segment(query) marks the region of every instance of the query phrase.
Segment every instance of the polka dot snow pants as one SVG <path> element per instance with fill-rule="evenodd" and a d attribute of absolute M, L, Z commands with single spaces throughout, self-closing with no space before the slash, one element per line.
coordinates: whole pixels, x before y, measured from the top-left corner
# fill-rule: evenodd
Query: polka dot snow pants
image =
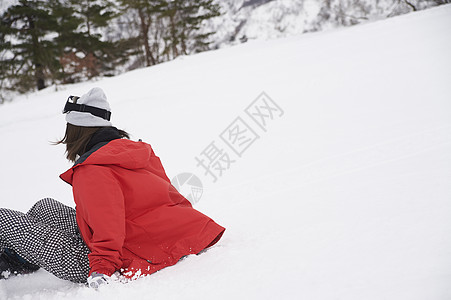
<path fill-rule="evenodd" d="M 76 221 L 75 210 L 51 198 L 46 198 L 39 201 L 25 214 L 17 211 L 1 208 L 0 211 L 0 250 L 7 248 L 11 249 L 29 262 L 38 266 L 53 274 L 59 278 L 74 282 L 85 283 L 87 279 L 89 271 L 89 263 L 88 256 L 89 250 L 81 237 Z"/>

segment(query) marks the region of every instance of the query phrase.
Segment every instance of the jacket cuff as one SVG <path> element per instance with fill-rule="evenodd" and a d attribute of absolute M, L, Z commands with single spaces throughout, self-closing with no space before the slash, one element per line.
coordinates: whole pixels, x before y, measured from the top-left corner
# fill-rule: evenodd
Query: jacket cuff
<path fill-rule="evenodd" d="M 110 276 L 117 270 L 113 270 L 104 268 L 96 268 L 94 267 L 90 269 L 89 275 L 90 277 L 93 272 L 95 272 L 99 273 L 109 276 Z"/>

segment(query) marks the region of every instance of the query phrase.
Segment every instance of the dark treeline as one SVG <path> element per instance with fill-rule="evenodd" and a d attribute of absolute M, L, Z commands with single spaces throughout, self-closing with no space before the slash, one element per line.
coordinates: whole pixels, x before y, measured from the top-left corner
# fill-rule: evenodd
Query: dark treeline
<path fill-rule="evenodd" d="M 11 6 L 1 15 L 0 32 L 0 89 L 22 92 L 42 89 L 51 84 L 73 83 L 98 76 L 111 76 L 126 68 L 149 66 L 173 59 L 178 56 L 209 50 L 209 37 L 212 33 L 201 32 L 201 21 L 220 15 L 219 6 L 211 0 L 174 0 L 170 1 L 156 0 L 20 0 L 18 4 Z"/>

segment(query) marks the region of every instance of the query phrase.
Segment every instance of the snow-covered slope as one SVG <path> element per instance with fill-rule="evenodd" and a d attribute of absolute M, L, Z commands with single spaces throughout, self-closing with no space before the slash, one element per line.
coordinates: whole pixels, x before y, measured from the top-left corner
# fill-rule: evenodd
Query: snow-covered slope
<path fill-rule="evenodd" d="M 70 187 L 57 178 L 70 165 L 64 160 L 63 147 L 48 144 L 63 135 L 65 125 L 61 110 L 68 94 L 82 94 L 95 85 L 104 88 L 111 101 L 115 125 L 152 144 L 171 178 L 182 172 L 194 172 L 202 181 L 205 192 L 195 207 L 227 228 L 224 238 L 205 254 L 192 256 L 147 278 L 126 285 L 116 284 L 96 292 L 81 286 L 59 280 L 44 271 L 0 282 L 0 299 L 241 299 L 449 299 L 451 275 L 451 83 L 451 5 L 355 27 L 278 40 L 250 42 L 239 46 L 180 58 L 174 61 L 95 82 L 64 86 L 57 93 L 51 88 L 0 106 L 0 174 L 1 206 L 24 211 L 41 197 L 49 196 L 73 206 Z M 239 158 L 225 143 L 220 135 L 238 116 L 260 136 Z M 235 160 L 215 183 L 195 161 L 212 141 Z M 263 90 L 280 107 L 262 130 L 244 111 Z"/>

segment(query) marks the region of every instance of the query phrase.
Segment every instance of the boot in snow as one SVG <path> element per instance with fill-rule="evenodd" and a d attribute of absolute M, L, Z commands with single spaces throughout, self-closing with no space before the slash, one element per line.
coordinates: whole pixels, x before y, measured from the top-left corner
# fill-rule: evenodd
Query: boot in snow
<path fill-rule="evenodd" d="M 5 248 L 0 254 L 0 279 L 8 279 L 11 275 L 26 274 L 31 273 L 39 269 L 39 266 L 30 263 L 18 255 L 14 251 Z"/>

